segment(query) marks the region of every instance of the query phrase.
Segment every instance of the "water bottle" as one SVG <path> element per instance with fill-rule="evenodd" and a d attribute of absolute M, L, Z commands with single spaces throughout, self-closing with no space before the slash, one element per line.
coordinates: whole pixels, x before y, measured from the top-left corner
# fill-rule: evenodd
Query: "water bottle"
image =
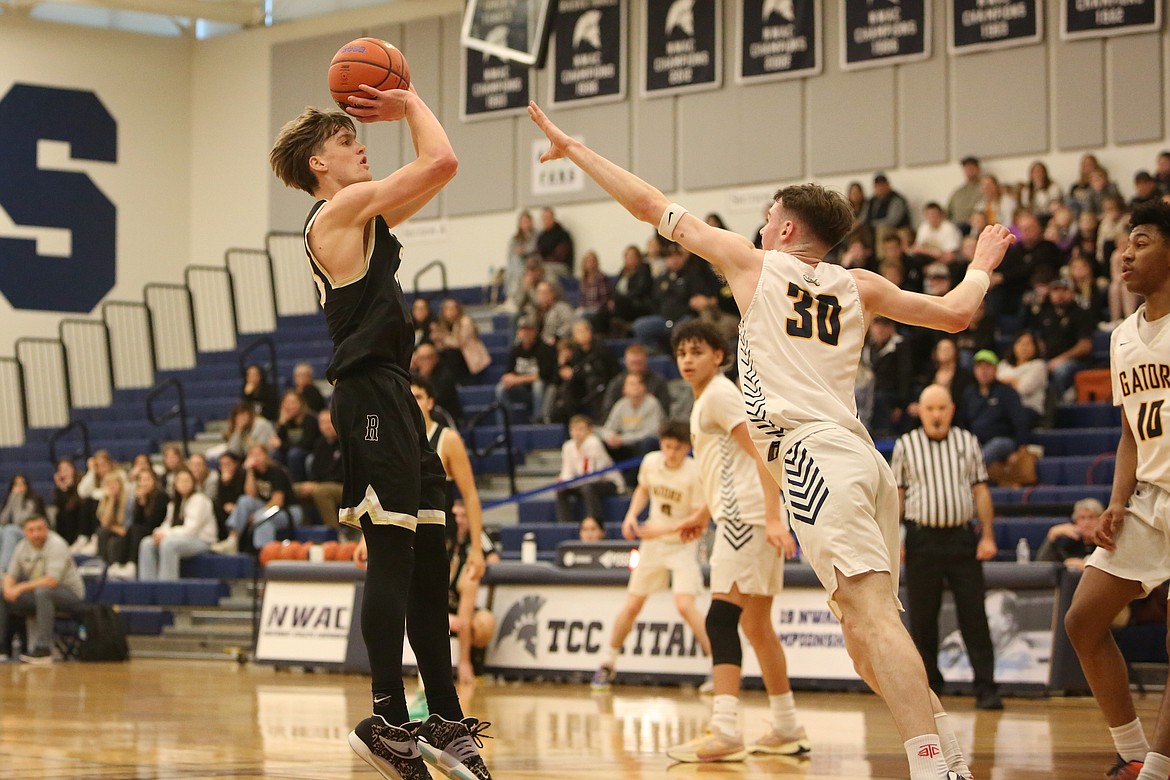
<path fill-rule="evenodd" d="M 537 547 L 534 533 L 530 532 L 524 534 L 520 549 L 520 559 L 522 563 L 535 563 L 537 560 Z"/>
<path fill-rule="evenodd" d="M 1026 538 L 1021 537 L 1018 542 L 1016 548 L 1016 562 L 1020 564 L 1026 564 L 1030 562 L 1031 558 L 1031 553 L 1029 544 Z"/>

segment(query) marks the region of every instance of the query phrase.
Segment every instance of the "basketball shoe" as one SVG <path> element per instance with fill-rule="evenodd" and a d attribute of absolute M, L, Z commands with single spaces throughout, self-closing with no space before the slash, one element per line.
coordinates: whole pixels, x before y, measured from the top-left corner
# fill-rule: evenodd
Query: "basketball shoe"
<path fill-rule="evenodd" d="M 483 745 L 481 733 L 491 724 L 469 716 L 461 721 L 449 721 L 433 713 L 418 729 L 419 749 L 424 760 L 446 777 L 456 780 L 491 780 L 491 775 L 478 751 Z"/>
<path fill-rule="evenodd" d="M 741 735 L 733 736 L 727 735 L 715 728 L 708 728 L 705 733 L 685 743 L 668 748 L 666 752 L 668 756 L 676 761 L 687 763 L 727 762 L 742 761 L 747 757 L 748 753 Z"/>
<path fill-rule="evenodd" d="M 794 756 L 800 755 L 810 752 L 811 745 L 804 727 L 798 727 L 796 731 L 789 733 L 784 733 L 774 728 L 751 744 L 749 752 Z"/>
<path fill-rule="evenodd" d="M 422 757 L 415 737 L 421 725 L 416 722 L 410 722 L 401 727 L 391 726 L 381 715 L 374 715 L 360 722 L 348 736 L 349 745 L 364 761 L 388 780 L 430 780 L 431 776 Z"/>
<path fill-rule="evenodd" d="M 1105 777 L 1111 780 L 1135 780 L 1140 774 L 1144 766 L 1144 762 L 1135 760 L 1129 761 L 1124 760 L 1120 755 L 1117 755 L 1117 760 L 1115 765 L 1105 773 Z"/>

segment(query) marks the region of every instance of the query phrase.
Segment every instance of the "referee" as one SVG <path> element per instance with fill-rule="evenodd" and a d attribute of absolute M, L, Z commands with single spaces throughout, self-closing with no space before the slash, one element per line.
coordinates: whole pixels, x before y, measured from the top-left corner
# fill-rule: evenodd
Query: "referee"
<path fill-rule="evenodd" d="M 896 441 L 891 464 L 898 485 L 906 531 L 905 548 L 905 573 L 911 634 L 925 664 L 931 689 L 941 694 L 944 682 L 938 666 L 938 619 L 944 583 L 952 590 L 959 626 L 973 671 L 977 709 L 999 709 L 1003 707 L 994 679 L 994 653 L 984 605 L 985 588 L 981 561 L 992 559 L 998 551 L 993 536 L 993 508 L 979 442 L 971 432 L 951 426 L 955 406 L 947 388 L 933 384 L 923 390 L 918 401 L 921 427 L 905 434 Z M 977 539 L 972 529 L 971 520 L 977 513 L 981 532 Z"/>

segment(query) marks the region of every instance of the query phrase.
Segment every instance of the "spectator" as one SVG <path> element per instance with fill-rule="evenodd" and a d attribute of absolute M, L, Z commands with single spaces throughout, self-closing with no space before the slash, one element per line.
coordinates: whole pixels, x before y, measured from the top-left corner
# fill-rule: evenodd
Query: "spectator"
<path fill-rule="evenodd" d="M 30 638 L 30 648 L 20 658 L 27 663 L 47 664 L 52 662 L 52 647 L 54 643 L 55 615 L 59 612 L 77 612 L 85 596 L 84 585 L 65 541 L 50 529 L 46 519 L 37 515 L 25 518 L 22 528 L 23 538 L 17 545 L 11 560 L 3 576 L 2 598 L 0 602 L 0 636 L 8 637 L 8 615 L 36 616 L 36 634 Z"/>
<path fill-rule="evenodd" d="M 576 414 L 584 413 L 593 418 L 598 417 L 606 385 L 619 370 L 617 362 L 610 350 L 594 335 L 591 325 L 586 320 L 579 320 L 573 325 L 572 334 L 573 350 L 568 365 L 559 365 L 557 389 L 550 403 L 553 410 L 549 414 L 556 422 L 564 421 Z"/>
<path fill-rule="evenodd" d="M 1017 209 L 1017 203 L 1001 186 L 996 176 L 989 174 L 984 174 L 980 180 L 980 199 L 974 209 L 984 215 L 988 224 L 1010 224 Z M 974 225 L 971 231 L 974 235 Z"/>
<path fill-rule="evenodd" d="M 1094 275 L 1094 264 L 1076 247 L 1066 266 L 1067 278 L 1074 292 L 1074 304 L 1089 314 L 1094 327 L 1106 318 L 1108 310 L 1107 282 Z"/>
<path fill-rule="evenodd" d="M 485 564 L 490 565 L 499 561 L 500 557 L 489 536 L 481 531 L 478 540 L 473 540 L 466 510 L 462 501 L 456 500 L 451 508 L 456 530 L 452 545 L 448 595 L 449 631 L 457 637 L 459 646 L 456 664 L 458 678 L 461 683 L 472 682 L 476 676 L 484 674 L 486 650 L 495 632 L 496 622 L 492 611 L 477 605 L 480 576 L 474 574 L 466 567 L 471 543 L 479 543 Z"/>
<path fill-rule="evenodd" d="M 903 337 L 897 333 L 893 321 L 879 315 L 873 319 L 862 352 L 861 361 L 872 370 L 874 378 L 873 409 L 871 424 L 873 432 L 877 435 L 887 435 L 902 428 L 905 410 L 910 402 L 913 377 L 910 350 L 903 346 Z"/>
<path fill-rule="evenodd" d="M 189 471 L 183 467 L 176 475 L 174 496 L 166 508 L 164 521 L 148 536 L 141 540 L 138 550 L 140 579 L 144 581 L 171 581 L 180 579 L 180 564 L 182 560 L 208 551 L 217 538 L 217 526 L 212 502 L 196 489 L 194 479 Z"/>
<path fill-rule="evenodd" d="M 431 333 L 436 320 L 431 310 L 429 300 L 424 296 L 420 296 L 414 299 L 411 307 L 414 336 L 414 345 L 416 349 L 422 344 L 431 342 Z"/>
<path fill-rule="evenodd" d="M 340 535 L 348 537 L 351 533 L 349 526 L 340 526 L 339 513 L 344 477 L 339 439 L 332 422 L 330 410 L 324 409 L 316 415 L 320 434 L 316 441 L 308 467 L 306 480 L 294 484 L 294 491 L 299 499 L 311 502 L 324 525 L 339 531 Z"/>
<path fill-rule="evenodd" d="M 1070 522 L 1054 524 L 1049 530 L 1037 554 L 1036 561 L 1061 562 L 1069 569 L 1083 570 L 1085 561 L 1096 548 L 1093 540 L 1100 516 L 1105 511 L 1099 500 L 1092 498 L 1085 498 L 1075 502 Z"/>
<path fill-rule="evenodd" d="M 103 485 L 105 477 L 112 472 L 117 473 L 122 479 L 128 495 L 129 485 L 126 473 L 114 463 L 108 451 L 104 449 L 98 449 L 87 461 L 87 469 L 78 484 L 77 490 L 83 500 L 92 502 L 94 506 L 104 495 Z"/>
<path fill-rule="evenodd" d="M 648 392 L 658 399 L 663 411 L 669 415 L 671 401 L 668 382 L 661 374 L 649 367 L 648 352 L 643 344 L 634 343 L 628 345 L 623 353 L 624 368 L 610 380 L 606 387 L 601 406 L 602 416 L 607 417 L 613 407 L 622 396 L 625 379 L 630 373 L 641 376 Z"/>
<path fill-rule="evenodd" d="M 294 481 L 301 481 L 305 479 L 305 460 L 313 450 L 320 435 L 316 414 L 310 412 L 300 395 L 294 390 L 289 389 L 282 398 L 275 436 L 271 444 L 272 456 L 285 465 Z"/>
<path fill-rule="evenodd" d="M 193 453 L 188 457 L 187 468 L 191 473 L 195 481 L 196 489 L 214 502 L 218 488 L 219 480 L 219 474 L 209 467 L 206 457 L 199 453 Z"/>
<path fill-rule="evenodd" d="M 844 241 L 845 247 L 840 256 L 839 263 L 846 268 L 862 268 L 875 272 L 879 271 L 877 258 L 874 252 L 874 234 L 872 229 L 863 224 L 856 228 L 847 235 Z"/>
<path fill-rule="evenodd" d="M 12 477 L 4 505 L 0 512 L 0 571 L 5 570 L 17 545 L 24 538 L 23 522 L 26 518 L 34 516 L 45 517 L 45 507 L 43 499 L 31 487 L 25 474 L 17 473 Z"/>
<path fill-rule="evenodd" d="M 123 479 L 119 473 L 110 472 L 102 481 L 103 496 L 97 508 L 98 529 L 96 535 L 96 553 L 108 567 L 122 562 L 126 556 L 127 514 L 129 500 Z"/>
<path fill-rule="evenodd" d="M 960 248 L 962 240 L 961 231 L 954 223 L 946 219 L 942 207 L 936 202 L 931 201 L 923 209 L 924 220 L 919 225 L 911 251 L 917 254 L 925 255 L 948 264 Z"/>
<path fill-rule="evenodd" d="M 53 516 L 57 533 L 62 536 L 68 544 L 72 545 L 80 533 L 84 516 L 81 498 L 78 493 L 78 475 L 76 467 L 70 458 L 60 458 L 57 463 L 53 478 L 54 485 L 51 500 L 50 512 Z"/>
<path fill-rule="evenodd" d="M 920 377 L 916 387 L 919 396 L 925 388 L 934 385 L 947 390 L 957 410 L 958 406 L 953 399 L 962 397 L 968 387 L 974 384 L 974 379 L 970 371 L 960 364 L 959 353 L 956 343 L 950 338 L 944 337 L 937 340 L 931 353 L 931 364 L 928 371 Z M 908 407 L 908 412 L 916 418 L 921 415 L 916 401 Z"/>
<path fill-rule="evenodd" d="M 270 459 L 268 451 L 263 445 L 253 444 L 247 451 L 244 463 L 244 490 L 227 519 L 228 537 L 212 546 L 212 551 L 225 554 L 234 554 L 249 542 L 253 549 L 259 550 L 282 534 L 291 531 L 290 517 L 287 511 L 287 500 L 292 494 L 292 486 L 284 467 Z"/>
<path fill-rule="evenodd" d="M 707 284 L 708 280 L 695 273 L 695 268 L 687 263 L 687 252 L 680 246 L 670 241 L 667 251 L 665 269 L 654 281 L 653 301 L 655 305 L 654 313 L 637 319 L 632 328 L 638 340 L 650 349 L 665 350 L 671 331 L 676 324 L 695 317 L 698 313 L 691 306 L 692 298 L 697 295 L 713 297 L 717 291 Z"/>
<path fill-rule="evenodd" d="M 219 480 L 213 502 L 213 507 L 216 514 L 218 532 L 216 537 L 221 540 L 226 539 L 228 535 L 226 521 L 233 510 L 239 498 L 244 493 L 245 473 L 241 466 L 241 457 L 237 452 L 228 451 L 218 456 Z"/>
<path fill-rule="evenodd" d="M 431 340 L 439 352 L 440 362 L 447 367 L 458 382 L 479 374 L 490 364 L 490 356 L 479 335 L 473 320 L 464 310 L 462 304 L 454 298 L 447 298 L 442 301 L 440 316 L 432 326 Z"/>
<path fill-rule="evenodd" d="M 994 351 L 997 347 L 997 333 L 995 321 L 988 314 L 986 305 L 981 303 L 967 328 L 952 335 L 960 353 L 960 364 L 966 367 L 973 366 L 973 357 L 976 352 L 987 349 Z M 957 404 L 961 406 L 961 399 Z"/>
<path fill-rule="evenodd" d="M 1047 357 L 1047 364 L 1050 377 L 1049 387 L 1055 398 L 1060 401 L 1066 392 L 1072 388 L 1076 372 L 1088 366 L 1085 362 L 1092 352 L 1092 336 L 1095 326 L 1092 316 L 1075 304 L 1071 282 L 1060 277 L 1049 284 L 1047 301 L 1036 308 L 1024 324 L 1036 334 Z"/>
<path fill-rule="evenodd" d="M 245 368 L 244 383 L 241 394 L 241 400 L 249 402 L 256 414 L 268 420 L 275 419 L 278 412 L 278 400 L 276 388 L 269 383 L 266 374 L 259 365 L 253 364 Z"/>
<path fill-rule="evenodd" d="M 311 413 L 315 414 L 325 408 L 325 400 L 315 383 L 314 371 L 312 365 L 306 362 L 300 362 L 294 367 L 293 376 L 293 388 L 300 396 Z"/>
<path fill-rule="evenodd" d="M 609 314 L 613 291 L 612 284 L 607 276 L 601 271 L 598 256 L 593 250 L 588 250 L 582 256 L 580 287 L 580 305 L 576 311 L 577 315 L 589 319 L 596 333 L 606 333 L 609 329 Z"/>
<path fill-rule="evenodd" d="M 996 314 L 1012 317 L 1017 315 L 1030 287 L 1036 284 L 1046 284 L 1055 279 L 1064 260 L 1056 246 L 1044 238 L 1038 220 L 1029 212 L 1021 211 L 1018 215 L 1019 240 L 1009 247 L 999 268 L 992 275 L 992 288 L 988 296 L 988 304 Z"/>
<path fill-rule="evenodd" d="M 127 531 L 119 559 L 108 566 L 107 574 L 110 578 L 133 580 L 138 575 L 137 566 L 137 555 L 142 541 L 150 536 L 163 522 L 167 514 L 168 497 L 158 477 L 153 471 L 148 469 L 140 472 L 135 482 L 134 498 L 127 503 Z"/>
<path fill-rule="evenodd" d="M 1095 215 L 1099 215 L 1102 210 L 1103 200 L 1107 197 L 1121 197 L 1116 185 L 1110 180 L 1107 170 L 1099 166 L 1090 172 L 1088 179 L 1088 186 L 1077 191 L 1075 199 L 1081 213 L 1090 212 Z"/>
<path fill-rule="evenodd" d="M 604 541 L 607 535 L 603 523 L 595 517 L 587 516 L 582 519 L 578 525 L 578 540 L 582 542 L 591 543 Z"/>
<path fill-rule="evenodd" d="M 628 245 L 623 254 L 623 266 L 614 285 L 613 295 L 610 302 L 611 318 L 611 331 L 618 335 L 625 335 L 631 332 L 634 321 L 653 312 L 654 306 L 652 297 L 653 279 L 649 264 L 645 262 L 642 252 L 634 245 Z"/>
<path fill-rule="evenodd" d="M 155 469 L 149 454 L 141 452 L 133 456 L 127 472 L 127 476 L 129 484 L 135 484 L 138 474 L 145 470 L 153 471 L 157 476 L 161 476 L 165 471 L 161 473 Z"/>
<path fill-rule="evenodd" d="M 1076 241 L 1077 231 L 1074 225 L 1074 219 L 1072 210 L 1062 203 L 1054 205 L 1044 229 L 1044 238 L 1054 243 L 1061 252 L 1068 252 Z"/>
<path fill-rule="evenodd" d="M 1030 331 L 1022 330 L 1016 337 L 1012 344 L 1010 356 L 996 366 L 996 379 L 1016 391 L 1028 415 L 1027 424 L 1030 429 L 1044 416 L 1048 381 L 1048 371 L 1046 363 L 1040 356 L 1039 349 L 1034 336 Z"/>
<path fill-rule="evenodd" d="M 954 278 L 950 267 L 942 261 L 935 261 L 927 265 L 923 270 L 923 293 L 937 297 L 942 297 L 952 289 Z"/>
<path fill-rule="evenodd" d="M 1096 262 L 1096 253 L 1100 237 L 1100 220 L 1097 214 L 1086 211 L 1079 215 L 1070 251 L 1079 248 L 1086 257 L 1092 258 Z M 1103 201 L 1111 199 L 1106 197 Z"/>
<path fill-rule="evenodd" d="M 169 495 L 173 495 L 173 481 L 174 475 L 178 470 L 184 466 L 183 453 L 177 445 L 171 444 L 164 447 L 162 453 L 162 475 L 165 492 Z M 133 475 L 130 480 L 133 482 Z"/>
<path fill-rule="evenodd" d="M 1160 189 L 1157 180 L 1147 171 L 1143 170 L 1136 173 L 1134 181 L 1135 195 L 1129 202 L 1128 207 L 1131 211 L 1139 206 L 1157 202 L 1163 194 Z"/>
<path fill-rule="evenodd" d="M 258 415 L 251 404 L 244 402 L 239 402 L 232 411 L 228 427 L 224 434 L 225 444 L 208 451 L 215 457 L 225 451 L 244 452 L 254 445 L 264 446 L 270 453 L 275 439 L 275 429 L 269 419 Z"/>
<path fill-rule="evenodd" d="M 575 317 L 572 307 L 562 299 L 556 287 L 548 281 L 541 281 L 536 285 L 534 302 L 527 313 L 534 317 L 540 329 L 542 340 L 553 346 L 560 340 L 570 335 Z"/>
<path fill-rule="evenodd" d="M 574 415 L 569 422 L 569 439 L 562 445 L 562 464 L 558 479 L 562 483 L 582 477 L 613 466 L 613 462 L 601 441 L 593 431 L 591 420 L 586 415 Z M 623 490 L 625 486 L 620 474 L 613 470 L 607 474 L 584 480 L 567 487 L 558 488 L 556 492 L 556 521 L 563 523 L 574 523 L 573 498 L 579 499 L 584 506 L 585 515 L 602 522 L 604 518 L 603 499 Z"/>
<path fill-rule="evenodd" d="M 902 239 L 896 232 L 886 234 L 881 243 L 881 264 L 895 264 L 901 268 L 902 281 L 900 287 L 916 292 L 923 292 L 923 269 L 930 260 L 929 256 L 908 254 Z"/>
<path fill-rule="evenodd" d="M 536 322 L 530 315 L 524 315 L 517 321 L 517 338 L 509 353 L 509 360 L 504 374 L 496 385 L 495 398 L 503 405 L 526 404 L 530 420 L 544 417 L 545 390 L 556 382 L 557 376 L 556 352 L 554 348 L 540 339 Z"/>
<path fill-rule="evenodd" d="M 1118 231 L 1116 246 L 1109 259 L 1110 277 L 1107 295 L 1108 295 L 1110 323 L 1115 325 L 1135 312 L 1140 302 L 1139 296 L 1129 290 L 1122 277 L 1123 263 L 1125 254 L 1128 248 L 1129 240 L 1127 228 Z"/>
<path fill-rule="evenodd" d="M 456 420 L 462 419 L 463 410 L 458 391 L 457 381 L 448 368 L 441 363 L 438 351 L 433 344 L 427 342 L 416 347 L 411 358 L 411 372 L 427 380 L 436 388 L 436 403 Z"/>
<path fill-rule="evenodd" d="M 1164 150 L 1157 155 L 1154 176 L 1158 184 L 1159 189 L 1163 195 L 1170 195 L 1170 150 Z"/>
<path fill-rule="evenodd" d="M 961 227 L 968 223 L 970 214 L 975 211 L 982 197 L 982 192 L 980 183 L 982 175 L 980 161 L 971 155 L 960 160 L 965 182 L 950 195 L 947 206 L 947 218 Z M 971 229 L 968 234 L 978 235 L 978 232 Z"/>
<path fill-rule="evenodd" d="M 1108 266 L 1108 262 L 1117 244 L 1117 235 L 1122 232 L 1128 235 L 1128 216 L 1125 212 L 1123 203 L 1119 198 L 1109 197 L 1102 200 L 1102 212 L 1097 224 L 1097 247 L 1095 255 L 1089 256 L 1093 263 L 1094 273 L 1103 276 Z"/>
<path fill-rule="evenodd" d="M 518 216 L 516 231 L 509 240 L 505 274 L 505 284 L 508 306 L 512 311 L 517 311 L 527 259 L 536 252 L 536 233 L 533 219 L 530 212 L 522 210 Z"/>
<path fill-rule="evenodd" d="M 1078 166 L 1078 178 L 1070 187 L 1068 194 L 1067 203 L 1079 215 L 1082 209 L 1082 204 L 1086 197 L 1085 193 L 1090 189 L 1090 180 L 1092 172 L 1100 168 L 1100 164 L 1096 156 L 1091 153 L 1084 153 L 1080 159 Z"/>
<path fill-rule="evenodd" d="M 854 219 L 854 224 L 858 223 L 860 219 L 867 200 L 863 187 L 858 181 L 853 181 L 848 184 L 846 192 L 846 198 L 850 204 Z"/>
<path fill-rule="evenodd" d="M 1039 161 L 1034 161 L 1029 168 L 1028 181 L 1022 186 L 1020 194 L 1020 205 L 1044 221 L 1050 216 L 1055 206 L 1063 203 L 1063 194 L 1060 187 L 1051 180 L 1048 170 L 1045 164 Z"/>
<path fill-rule="evenodd" d="M 865 204 L 860 219 L 880 235 L 883 229 L 894 229 L 910 225 L 910 211 L 906 199 L 899 193 L 893 190 L 885 174 L 877 173 L 873 181 L 873 195 Z"/>
<path fill-rule="evenodd" d="M 567 424 L 569 418 L 578 411 L 572 408 L 570 387 L 573 381 L 572 361 L 574 353 L 573 342 L 569 339 L 561 339 L 555 347 L 557 359 L 557 373 L 555 381 L 552 385 L 545 388 L 544 409 L 544 419 L 549 422 L 562 423 Z"/>
<path fill-rule="evenodd" d="M 960 426 L 974 433 L 980 442 L 985 465 L 1006 461 L 1024 439 L 1029 430 L 1020 397 L 1014 389 L 995 379 L 999 359 L 993 350 L 982 350 L 975 355 L 974 375 L 976 383 L 965 390 L 959 417 Z"/>
<path fill-rule="evenodd" d="M 640 375 L 627 372 L 623 385 L 623 394 L 608 414 L 604 425 L 599 431 L 599 435 L 614 460 L 621 461 L 640 457 L 656 448 L 658 432 L 667 416 L 657 398 L 647 392 L 646 384 Z"/>
<path fill-rule="evenodd" d="M 572 276 L 574 261 L 574 250 L 572 237 L 568 232 L 556 219 L 552 208 L 547 207 L 541 210 L 541 229 L 536 238 L 536 250 L 547 268 L 559 276 Z"/>

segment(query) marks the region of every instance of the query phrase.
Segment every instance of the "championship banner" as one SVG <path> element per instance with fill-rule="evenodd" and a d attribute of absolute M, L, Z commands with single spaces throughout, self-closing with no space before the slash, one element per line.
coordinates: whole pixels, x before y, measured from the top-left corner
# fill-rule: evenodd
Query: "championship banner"
<path fill-rule="evenodd" d="M 553 104 L 584 104 L 619 100 L 625 97 L 625 61 L 623 43 L 626 39 L 624 0 L 559 0 L 553 30 L 553 62 L 550 99 Z"/>
<path fill-rule="evenodd" d="M 992 3 L 985 0 L 951 0 L 950 6 L 948 47 L 951 54 L 965 54 L 971 52 L 1037 43 L 1042 40 L 1042 11 L 1039 0 L 998 0 Z"/>
<path fill-rule="evenodd" d="M 1061 0 L 1061 39 L 1071 39 L 1120 35 L 1161 30 L 1162 6 L 1166 0 Z"/>
<path fill-rule="evenodd" d="M 740 84 L 813 75 L 821 72 L 821 0 L 740 0 L 740 16 L 737 31 L 737 65 L 736 82 Z"/>
<path fill-rule="evenodd" d="M 464 60 L 460 114 L 463 121 L 501 116 L 525 112 L 531 97 L 531 69 L 526 65 L 462 46 Z"/>
<path fill-rule="evenodd" d="M 841 0 L 841 15 L 844 22 L 841 33 L 842 68 L 846 70 L 887 65 L 924 59 L 929 56 L 930 32 L 930 2 L 926 0 Z"/>
<path fill-rule="evenodd" d="M 643 32 L 644 74 L 641 92 L 643 97 L 656 97 L 715 88 L 722 84 L 722 34 L 723 0 L 646 0 L 642 28 Z"/>

